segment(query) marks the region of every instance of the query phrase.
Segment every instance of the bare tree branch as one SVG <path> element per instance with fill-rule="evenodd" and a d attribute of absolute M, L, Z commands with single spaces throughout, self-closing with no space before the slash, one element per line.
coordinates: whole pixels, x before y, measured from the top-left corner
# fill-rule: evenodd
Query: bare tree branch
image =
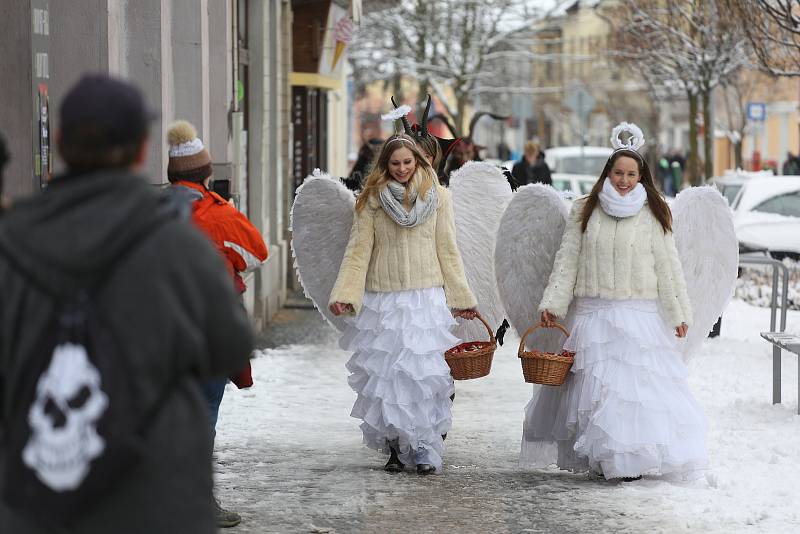
<path fill-rule="evenodd" d="M 377 80 L 385 80 L 400 76 L 417 80 L 421 89 L 430 87 L 447 108 L 456 123 L 463 127 L 465 110 L 479 93 L 490 90 L 502 92 L 500 88 L 509 84 L 508 94 L 528 87 L 531 81 L 507 72 L 513 53 L 520 54 L 513 60 L 530 62 L 538 59 L 532 52 L 535 34 L 529 30 L 541 14 L 528 0 L 399 0 L 393 7 L 366 14 L 349 52 L 356 85 L 361 87 Z M 455 107 L 446 102 L 444 87 L 450 87 L 455 97 Z"/>
<path fill-rule="evenodd" d="M 761 68 L 772 76 L 800 77 L 800 0 L 721 0 L 738 24 L 747 35 Z"/>

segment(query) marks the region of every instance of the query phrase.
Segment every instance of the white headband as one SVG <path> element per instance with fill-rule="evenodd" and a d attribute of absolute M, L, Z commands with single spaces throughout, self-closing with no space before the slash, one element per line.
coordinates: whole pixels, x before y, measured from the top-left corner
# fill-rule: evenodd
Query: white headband
<path fill-rule="evenodd" d="M 413 146 L 415 146 L 414 142 L 404 138 L 400 137 L 396 137 L 386 143 L 386 146 L 390 145 L 392 142 L 399 141 L 407 142 Z"/>

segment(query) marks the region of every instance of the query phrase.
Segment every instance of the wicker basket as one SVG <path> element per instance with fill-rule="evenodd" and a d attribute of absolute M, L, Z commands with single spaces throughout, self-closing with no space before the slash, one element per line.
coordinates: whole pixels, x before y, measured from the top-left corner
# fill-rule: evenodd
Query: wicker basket
<path fill-rule="evenodd" d="M 520 341 L 518 356 L 521 360 L 525 382 L 538 384 L 558 386 L 563 384 L 574 361 L 575 352 L 565 351 L 558 353 L 543 352 L 535 350 L 531 351 L 525 351 L 525 338 L 539 328 L 545 327 L 543 323 L 539 323 L 530 327 L 523 335 Z M 562 325 L 555 323 L 554 327 L 559 329 L 569 338 L 569 333 Z"/>
<path fill-rule="evenodd" d="M 492 329 L 480 314 L 476 316 L 488 330 L 490 341 L 473 341 L 460 344 L 445 352 L 445 359 L 450 367 L 452 377 L 456 380 L 465 380 L 483 377 L 489 374 L 493 357 L 497 344 Z"/>

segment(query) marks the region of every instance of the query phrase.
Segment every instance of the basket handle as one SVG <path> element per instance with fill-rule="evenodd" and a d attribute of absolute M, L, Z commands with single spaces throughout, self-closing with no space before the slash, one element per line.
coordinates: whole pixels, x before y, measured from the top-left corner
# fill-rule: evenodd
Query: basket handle
<path fill-rule="evenodd" d="M 476 318 L 480 320 L 483 324 L 487 331 L 489 335 L 490 340 L 489 340 L 491 344 L 496 344 L 495 336 L 493 331 L 487 322 L 480 313 L 481 312 L 477 312 Z"/>
<path fill-rule="evenodd" d="M 524 350 L 524 345 L 526 337 L 532 333 L 536 330 L 540 328 L 548 328 L 542 323 L 540 322 L 533 325 L 527 329 L 521 338 L 520 343 L 518 350 L 518 354 L 522 354 Z M 555 322 L 553 327 L 548 327 L 551 328 L 556 328 L 560 330 L 569 338 L 570 334 L 560 323 Z"/>

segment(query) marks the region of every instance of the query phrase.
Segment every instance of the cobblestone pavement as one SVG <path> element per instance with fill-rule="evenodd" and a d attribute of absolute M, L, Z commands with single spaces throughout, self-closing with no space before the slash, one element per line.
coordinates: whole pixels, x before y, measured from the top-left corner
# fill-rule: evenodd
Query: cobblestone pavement
<path fill-rule="evenodd" d="M 629 517 L 624 508 L 623 488 L 555 470 L 527 472 L 516 468 L 523 411 L 532 389 L 523 382 L 512 339 L 496 354 L 492 374 L 484 379 L 457 383 L 453 430 L 447 440 L 444 474 L 422 477 L 410 472 L 392 475 L 381 470 L 386 458 L 362 445 L 358 421 L 348 416 L 355 395 L 347 384 L 344 365 L 349 355 L 337 347 L 337 333 L 312 309 L 286 309 L 280 312 L 262 337 L 263 352 L 253 361 L 255 388 L 240 392 L 229 386 L 221 411 L 217 440 L 217 487 L 222 504 L 240 512 L 245 520 L 231 533 L 352 532 L 514 532 L 552 533 L 583 532 L 674 532 L 668 510 L 659 514 L 657 497 L 652 496 L 654 513 L 645 517 Z"/>

